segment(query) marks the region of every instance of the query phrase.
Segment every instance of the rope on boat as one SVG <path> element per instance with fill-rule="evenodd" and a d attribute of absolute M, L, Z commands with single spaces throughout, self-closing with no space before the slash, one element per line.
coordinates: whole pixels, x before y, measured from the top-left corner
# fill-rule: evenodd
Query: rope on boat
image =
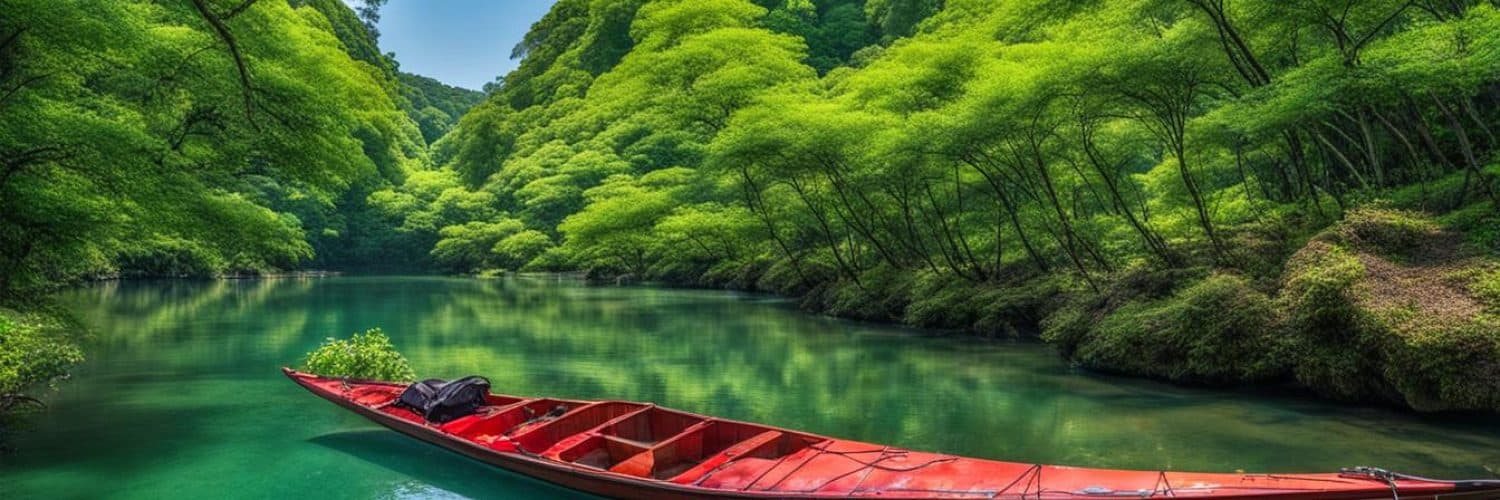
<path fill-rule="evenodd" d="M 770 491 L 799 471 L 803 467 L 823 454 L 829 451 L 825 448 L 820 448 L 812 447 L 818 450 L 818 453 L 816 453 L 804 460 L 791 470 L 775 482 L 764 488 L 764 491 Z"/>
<path fill-rule="evenodd" d="M 763 491 L 771 491 L 791 477 L 804 466 L 824 454 L 835 455 L 862 465 L 828 479 L 815 487 L 797 490 L 776 490 L 789 492 L 808 493 L 817 492 L 842 479 L 863 472 L 864 474 L 851 490 L 855 492 L 875 469 L 890 472 L 910 472 L 938 464 L 956 461 L 959 457 L 951 456 L 941 456 L 923 463 L 906 467 L 897 467 L 885 465 L 879 462 L 908 455 L 908 450 L 892 449 L 888 446 L 878 449 L 838 451 L 832 450 L 826 446 L 810 445 L 809 448 L 818 451 L 805 459 L 775 482 L 761 489 Z M 747 491 L 787 459 L 789 455 L 783 457 L 764 471 L 754 480 L 741 489 Z M 860 460 L 852 455 L 879 453 L 880 457 L 870 461 Z M 964 492 L 992 497 L 996 492 L 986 490 Z"/>
<path fill-rule="evenodd" d="M 1002 495 L 1024 479 L 1032 478 L 1026 482 L 1026 487 L 1020 492 L 1022 499 L 1026 496 L 1034 483 L 1038 486 L 1038 497 L 1040 497 L 1040 477 L 1043 466 L 1040 464 L 1034 464 L 1010 483 L 1000 490 L 995 493 L 995 496 Z"/>
<path fill-rule="evenodd" d="M 1423 477 L 1395 472 L 1390 472 L 1395 478 L 1407 480 L 1451 484 L 1470 488 L 1481 487 L 1500 487 L 1500 480 L 1492 479 L 1452 480 L 1443 480 L 1427 478 Z"/>
<path fill-rule="evenodd" d="M 1351 468 L 1345 468 L 1340 470 L 1340 476 L 1345 477 L 1360 478 L 1381 481 L 1385 483 L 1390 489 L 1393 500 L 1400 500 L 1399 487 L 1396 483 L 1397 475 L 1389 471 L 1374 467 L 1359 466 Z"/>
<path fill-rule="evenodd" d="M 1170 497 L 1176 497 L 1175 492 L 1169 482 L 1167 476 L 1166 471 L 1160 471 L 1157 484 L 1153 486 L 1152 496 L 1154 497 L 1158 492 L 1163 492 Z"/>
<path fill-rule="evenodd" d="M 1393 499 L 1399 500 L 1399 490 L 1396 480 L 1404 480 L 1454 485 L 1457 491 L 1463 491 L 1493 488 L 1500 488 L 1500 480 L 1490 479 L 1458 480 L 1441 480 L 1390 471 L 1376 467 L 1359 466 L 1340 470 L 1341 477 L 1369 479 L 1385 482 L 1392 490 Z"/>
<path fill-rule="evenodd" d="M 850 489 L 851 492 L 856 492 L 864 482 L 871 474 L 876 468 L 870 467 L 862 468 L 864 474 L 860 478 Z M 825 487 L 832 482 L 830 482 L 825 484 L 823 487 Z"/>
<path fill-rule="evenodd" d="M 753 480 L 744 486 L 740 491 L 747 491 L 772 471 L 786 461 L 792 454 L 788 454 L 782 456 Z"/>
<path fill-rule="evenodd" d="M 801 492 L 816 492 L 844 478 L 859 472 L 864 471 L 867 477 L 869 473 L 876 469 L 873 464 L 898 455 L 886 455 L 884 451 L 889 449 L 889 445 L 881 450 L 882 456 L 871 463 L 867 463 L 856 460 L 847 456 L 843 457 L 865 465 L 865 467 L 856 468 L 828 479 L 816 487 L 804 490 L 798 490 Z M 865 479 L 862 476 L 860 483 Z M 828 451 L 825 449 L 820 449 L 820 451 Z M 784 476 L 782 482 L 787 478 Z M 837 452 L 827 452 L 831 454 Z M 787 477 L 791 476 L 788 473 Z M 858 485 L 855 485 L 856 490 Z"/>

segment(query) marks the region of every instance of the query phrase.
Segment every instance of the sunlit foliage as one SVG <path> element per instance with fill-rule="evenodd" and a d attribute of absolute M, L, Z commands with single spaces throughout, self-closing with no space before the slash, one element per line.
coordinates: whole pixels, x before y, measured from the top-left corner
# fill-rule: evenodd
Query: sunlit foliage
<path fill-rule="evenodd" d="M 256 2 L 239 11 L 227 2 L 135 2 L 6 0 L 0 3 L 0 69 L 5 98 L 0 104 L 0 148 L 6 161 L 0 194 L 0 296 L 25 293 L 77 276 L 117 272 L 159 275 L 200 275 L 292 269 L 314 257 L 316 248 L 350 245 L 346 193 L 402 177 L 424 159 L 419 133 L 398 106 L 395 84 L 376 66 L 351 58 L 321 11 L 274 1 Z"/>
<path fill-rule="evenodd" d="M 7 163 L 0 181 L 0 294 L 14 294 L 97 273 L 196 275 L 327 265 L 369 268 L 398 262 L 460 272 L 506 269 L 581 270 L 596 276 L 763 289 L 801 297 L 807 307 L 840 315 L 1008 335 L 1043 327 L 1064 352 L 1087 366 L 1175 380 L 1217 383 L 1294 378 L 1314 387 L 1337 385 L 1310 364 L 1240 354 L 1281 352 L 1265 331 L 1312 333 L 1338 323 L 1320 305 L 1347 304 L 1362 318 L 1377 317 L 1398 334 L 1414 324 L 1360 301 L 1323 301 L 1357 282 L 1346 254 L 1316 252 L 1316 235 L 1363 208 L 1392 204 L 1452 235 L 1456 262 L 1483 298 L 1494 279 L 1479 277 L 1500 251 L 1495 129 L 1500 125 L 1500 10 L 1492 2 L 1183 0 L 560 0 L 512 52 L 520 67 L 487 86 L 485 99 L 401 74 L 391 57 L 378 53 L 367 25 L 381 2 L 364 2 L 363 17 L 334 0 L 182 3 L 0 0 L 0 152 Z M 1467 408 L 1492 404 L 1443 377 L 1424 372 L 1395 380 L 1412 406 Z M 1446 350 L 1466 325 L 1424 336 Z M 1198 312 L 1217 309 L 1241 312 L 1202 323 Z M 1139 365 L 1137 359 L 1170 360 L 1171 366 Z M 1381 259 L 1432 257 L 1385 252 Z"/>
<path fill-rule="evenodd" d="M 319 348 L 309 353 L 301 366 L 302 371 L 330 377 L 344 377 L 352 379 L 405 382 L 415 380 L 416 376 L 410 364 L 380 329 L 374 329 L 361 333 L 356 333 L 347 339 L 328 338 Z"/>
<path fill-rule="evenodd" d="M 54 315 L 42 313 L 22 313 L 7 309 L 0 309 L 0 417 L 18 408 L 40 405 L 39 401 L 27 395 L 25 391 L 40 390 L 66 376 L 68 368 L 84 359 L 82 353 L 73 343 L 64 324 Z"/>
<path fill-rule="evenodd" d="M 1072 0 L 815 0 L 615 1 L 562 1 L 515 52 L 526 59 L 439 143 L 434 157 L 469 192 L 493 196 L 495 215 L 423 229 L 446 244 L 433 255 L 466 265 L 586 270 L 596 275 L 758 288 L 799 295 L 808 307 L 843 315 L 1004 334 L 1048 324 L 1066 352 L 1097 368 L 1186 381 L 1227 383 L 1288 377 L 1273 331 L 1293 321 L 1279 295 L 1285 261 L 1309 238 L 1349 210 L 1387 197 L 1418 211 L 1461 213 L 1467 235 L 1489 234 L 1497 193 L 1492 155 L 1500 110 L 1500 10 L 1487 3 Z M 528 253 L 490 241 L 527 233 Z M 1202 323 L 1199 310 L 1233 309 L 1243 314 Z M 1171 359 L 1164 367 L 1124 360 Z"/>

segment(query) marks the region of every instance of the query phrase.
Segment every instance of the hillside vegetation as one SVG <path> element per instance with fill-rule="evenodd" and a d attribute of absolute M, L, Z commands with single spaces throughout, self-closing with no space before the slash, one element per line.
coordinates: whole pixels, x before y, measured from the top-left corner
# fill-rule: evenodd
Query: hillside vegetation
<path fill-rule="evenodd" d="M 1486 306 L 1500 226 L 1493 156 L 1500 97 L 1500 10 L 1491 2 L 1136 0 L 767 1 L 561 0 L 515 50 L 522 64 L 433 148 L 436 169 L 375 195 L 376 205 L 405 218 L 400 229 L 432 242 L 431 255 L 442 269 L 586 270 L 595 276 L 765 290 L 800 297 L 807 308 L 844 316 L 1007 336 L 1037 331 L 1084 367 L 1198 384 L 1297 383 L 1334 397 L 1393 402 L 1421 409 L 1498 409 L 1494 311 Z"/>
<path fill-rule="evenodd" d="M 391 56 L 380 54 L 370 23 L 383 1 L 365 1 L 357 13 L 338 0 L 0 1 L 0 270 L 0 306 L 24 309 L 59 284 L 99 276 L 209 276 L 299 269 L 580 270 L 600 278 L 763 290 L 799 298 L 808 310 L 993 336 L 1040 335 L 1082 367 L 1195 384 L 1292 383 L 1335 398 L 1392 403 L 1422 410 L 1500 410 L 1500 311 L 1500 161 L 1500 5 L 1480 0 L 560 0 L 511 53 L 520 66 L 478 94 L 402 73 Z"/>
<path fill-rule="evenodd" d="M 45 302 L 49 291 L 81 279 L 116 276 L 193 277 L 276 272 L 306 267 L 350 267 L 385 262 L 419 262 L 427 250 L 366 203 L 371 192 L 402 184 L 431 165 L 418 119 L 428 107 L 461 114 L 475 98 L 472 92 L 427 85 L 417 88 L 403 84 L 391 59 L 380 54 L 363 21 L 339 0 L 182 1 L 53 0 L 0 0 L 0 412 L 33 401 L 21 394 L 59 376 L 82 356 L 71 340 L 76 332 Z"/>

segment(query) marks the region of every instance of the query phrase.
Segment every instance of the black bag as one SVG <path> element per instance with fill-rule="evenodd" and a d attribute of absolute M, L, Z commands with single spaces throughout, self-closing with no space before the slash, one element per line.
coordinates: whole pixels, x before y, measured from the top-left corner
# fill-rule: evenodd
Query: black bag
<path fill-rule="evenodd" d="M 401 395 L 397 404 L 422 415 L 427 421 L 435 423 L 445 423 L 473 413 L 480 407 L 486 405 L 486 396 L 489 392 L 490 382 L 481 376 L 471 376 L 449 382 L 445 382 L 439 379 L 431 379 L 412 384 Z"/>

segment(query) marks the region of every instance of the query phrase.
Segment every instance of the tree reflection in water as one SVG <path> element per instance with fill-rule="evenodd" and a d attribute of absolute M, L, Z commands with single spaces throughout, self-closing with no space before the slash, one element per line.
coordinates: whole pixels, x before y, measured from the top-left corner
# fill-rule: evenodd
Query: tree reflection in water
<path fill-rule="evenodd" d="M 685 410 L 906 447 L 1001 459 L 1116 468 L 1281 471 L 1331 470 L 1355 464 L 1372 464 L 1433 476 L 1483 476 L 1500 462 L 1500 428 L 1458 418 L 1421 418 L 1383 410 L 1342 407 L 1289 396 L 1186 389 L 1083 373 L 1066 367 L 1046 345 L 956 338 L 801 314 L 789 303 L 751 294 L 638 287 L 591 287 L 555 278 L 466 279 L 349 277 L 236 281 L 107 283 L 68 293 L 63 298 L 94 331 L 86 345 L 91 360 L 54 397 L 49 419 L 19 441 L 20 450 L 0 472 L 0 481 L 18 484 L 22 491 L 144 496 L 219 491 L 226 479 L 246 493 L 301 495 L 332 479 L 351 497 L 404 496 L 412 492 L 532 491 L 539 486 L 508 475 L 477 477 L 436 473 L 444 460 L 463 460 L 398 439 L 373 448 L 352 445 L 346 434 L 371 435 L 371 425 L 313 399 L 280 379 L 277 366 L 294 363 L 326 337 L 382 326 L 422 376 L 487 375 L 500 391 L 525 395 L 644 400 Z M 124 490 L 95 490 L 80 478 L 128 482 Z M 264 464 L 254 478 L 226 474 L 247 462 Z"/>

